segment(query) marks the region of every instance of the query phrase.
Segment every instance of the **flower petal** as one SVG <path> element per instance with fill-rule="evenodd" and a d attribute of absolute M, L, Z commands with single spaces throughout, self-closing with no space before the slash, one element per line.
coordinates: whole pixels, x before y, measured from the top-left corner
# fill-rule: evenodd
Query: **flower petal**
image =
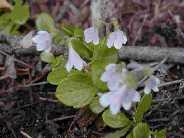
<path fill-rule="evenodd" d="M 67 71 L 70 71 L 72 68 L 73 67 L 79 70 L 82 70 L 87 64 L 78 54 L 72 47 L 71 45 L 69 48 L 69 52 L 68 59 L 67 63 L 65 67 L 66 67 Z"/>
<path fill-rule="evenodd" d="M 156 77 L 154 76 L 150 76 L 150 77 L 145 83 L 145 90 L 144 90 L 146 94 L 150 93 L 151 91 L 152 90 L 156 92 L 159 91 L 158 86 L 160 84 L 160 80 Z"/>
<path fill-rule="evenodd" d="M 123 31 L 119 31 L 119 36 L 118 34 L 119 40 L 123 43 L 121 44 L 126 44 L 127 42 L 127 37 L 124 33 Z"/>
<path fill-rule="evenodd" d="M 115 39 L 114 46 L 116 49 L 120 49 L 122 46 L 122 42 L 121 41 L 117 39 L 116 41 Z"/>
<path fill-rule="evenodd" d="M 105 72 L 102 74 L 101 79 L 102 81 L 106 82 L 112 79 L 111 78 L 111 77 L 113 73 L 115 73 L 116 68 L 116 64 L 110 64 L 105 67 Z"/>
<path fill-rule="evenodd" d="M 109 89 L 110 90 L 112 91 L 118 88 L 122 82 L 122 74 L 121 70 L 118 70 L 118 65 L 116 64 L 110 64 L 106 66 L 105 71 L 102 75 L 100 79 L 104 82 L 107 82 L 107 85 Z"/>
<path fill-rule="evenodd" d="M 84 35 L 84 40 L 88 43 L 92 42 L 96 45 L 99 44 L 99 38 L 97 29 L 93 27 L 91 27 L 86 29 L 85 28 Z"/>
<path fill-rule="evenodd" d="M 50 34 L 46 31 L 41 31 L 37 32 L 37 33 L 32 39 L 32 40 L 36 45 L 36 49 L 39 51 L 44 51 L 49 52 L 51 49 L 52 43 L 52 39 Z"/>
<path fill-rule="evenodd" d="M 104 94 L 103 93 L 100 97 L 100 101 L 99 99 L 100 104 L 104 107 L 106 107 L 110 105 L 111 93 L 109 92 Z"/>
<path fill-rule="evenodd" d="M 123 86 L 121 90 L 123 93 L 122 106 L 123 106 L 125 110 L 129 110 L 131 108 L 132 102 L 136 102 L 140 101 L 140 95 L 137 91 L 133 89 L 129 89 L 127 86 Z"/>
<path fill-rule="evenodd" d="M 112 47 L 116 38 L 116 36 L 115 32 L 114 32 L 110 34 L 107 40 L 107 47 L 110 48 Z"/>
<path fill-rule="evenodd" d="M 136 91 L 134 92 L 133 93 L 133 97 L 132 101 L 135 102 L 139 102 L 141 98 L 140 94 Z"/>
<path fill-rule="evenodd" d="M 123 101 L 122 104 L 123 108 L 126 110 L 130 110 L 132 105 L 133 104 L 129 101 L 125 101 L 127 102 Z"/>
<path fill-rule="evenodd" d="M 125 45 L 127 41 L 127 38 L 125 34 L 120 30 L 118 30 L 116 31 L 111 33 L 108 38 L 107 41 L 107 47 L 110 48 L 113 46 L 117 49 L 120 49 L 124 43 Z"/>
<path fill-rule="evenodd" d="M 99 39 L 97 31 L 96 34 L 93 39 L 93 43 L 96 45 L 98 45 L 100 40 Z"/>
<path fill-rule="evenodd" d="M 122 104 L 111 104 L 110 106 L 110 110 L 113 115 L 117 114 L 119 111 L 120 113 L 121 105 Z M 115 99 L 114 98 L 114 100 L 115 100 Z"/>
<path fill-rule="evenodd" d="M 100 104 L 104 107 L 110 106 L 110 111 L 113 113 L 111 114 L 116 114 L 120 111 L 121 105 L 125 110 L 129 110 L 130 109 L 133 102 L 141 101 L 140 100 L 140 95 L 136 90 L 132 89 L 128 89 L 126 85 L 125 85 L 120 88 L 115 90 L 116 91 L 111 91 L 101 95 L 100 98 Z"/>

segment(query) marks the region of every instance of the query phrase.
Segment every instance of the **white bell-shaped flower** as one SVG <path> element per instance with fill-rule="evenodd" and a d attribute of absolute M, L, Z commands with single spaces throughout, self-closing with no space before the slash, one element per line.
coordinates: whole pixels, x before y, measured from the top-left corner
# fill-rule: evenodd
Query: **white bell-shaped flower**
<path fill-rule="evenodd" d="M 69 51 L 68 60 L 66 64 L 66 68 L 68 72 L 74 67 L 74 68 L 78 70 L 82 70 L 87 64 L 78 54 L 73 48 L 72 46 L 69 46 Z"/>
<path fill-rule="evenodd" d="M 112 32 L 109 36 L 107 40 L 107 44 L 108 48 L 110 48 L 114 46 L 116 49 L 120 49 L 123 45 L 124 44 L 128 43 L 127 42 L 127 38 L 123 31 L 119 30 Z"/>
<path fill-rule="evenodd" d="M 102 106 L 104 107 L 108 107 L 109 105 L 110 109 L 110 112 L 111 110 L 112 114 L 118 114 L 116 113 L 120 112 L 121 107 L 122 107 L 126 110 L 129 110 L 131 108 L 132 104 L 132 103 L 140 101 L 140 95 L 136 90 L 127 88 L 127 85 L 126 87 L 125 85 L 120 88 L 114 91 L 111 91 L 101 95 L 100 97 L 100 101 L 99 101 Z"/>
<path fill-rule="evenodd" d="M 160 83 L 160 81 L 157 77 L 153 76 L 152 76 L 145 82 L 145 86 L 144 90 L 145 94 L 149 94 L 151 91 L 152 89 L 154 92 L 158 92 L 159 91 L 158 87 Z"/>
<path fill-rule="evenodd" d="M 85 29 L 84 34 L 84 40 L 88 43 L 92 42 L 93 43 L 96 45 L 99 44 L 99 37 L 98 30 L 96 28 L 92 27 Z"/>
<path fill-rule="evenodd" d="M 32 40 L 36 45 L 36 47 L 37 51 L 41 51 L 50 52 L 51 51 L 52 43 L 52 38 L 50 34 L 51 33 L 49 33 L 46 31 L 38 31 L 36 35 L 32 38 Z"/>

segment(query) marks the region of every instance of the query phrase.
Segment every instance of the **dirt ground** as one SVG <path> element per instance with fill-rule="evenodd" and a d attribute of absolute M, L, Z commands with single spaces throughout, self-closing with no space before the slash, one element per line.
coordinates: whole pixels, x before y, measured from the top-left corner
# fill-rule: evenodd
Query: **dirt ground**
<path fill-rule="evenodd" d="M 6 55 L 0 54 L 0 134 L 0 138 L 28 138 L 27 134 L 34 138 L 99 138 L 108 132 L 113 131 L 114 130 L 104 126 L 102 120 L 97 115 L 93 114 L 87 109 L 85 108 L 78 110 L 64 106 L 62 103 L 58 102 L 54 95 L 56 87 L 47 83 L 46 80 L 49 70 L 49 66 L 39 60 L 39 55 L 16 55 L 12 53 L 18 61 L 15 64 L 15 69 L 17 76 L 15 80 L 10 71 L 8 76 L 5 76 L 6 72 L 5 64 L 6 60 Z M 184 2 L 181 0 L 158 0 L 154 1 L 150 0 L 127 0 L 123 1 L 115 0 L 110 4 L 114 9 L 112 16 L 116 15 L 123 30 L 127 32 L 128 36 L 128 45 L 144 46 L 177 47 L 184 47 Z M 154 93 L 154 98 L 151 110 L 146 114 L 144 118 L 151 126 L 152 130 L 166 128 L 167 130 L 167 138 L 184 138 L 184 80 L 163 86 L 158 93 Z M 29 2 L 32 15 L 27 25 L 22 27 L 20 31 L 24 34 L 28 31 L 34 29 L 34 21 L 36 14 L 44 11 L 50 13 L 54 18 L 58 24 L 68 23 L 84 27 L 84 28 L 89 26 L 91 21 L 90 12 L 90 0 L 71 0 L 69 5 L 65 0 L 44 0 L 40 2 Z M 170 82 L 176 80 L 182 80 L 184 77 L 184 66 L 177 64 L 166 64 L 163 69 L 157 72 L 157 76 L 161 78 L 162 82 Z M 61 10 L 67 7 L 68 9 L 61 14 Z M 68 8 L 68 5 L 73 6 L 75 8 Z"/>

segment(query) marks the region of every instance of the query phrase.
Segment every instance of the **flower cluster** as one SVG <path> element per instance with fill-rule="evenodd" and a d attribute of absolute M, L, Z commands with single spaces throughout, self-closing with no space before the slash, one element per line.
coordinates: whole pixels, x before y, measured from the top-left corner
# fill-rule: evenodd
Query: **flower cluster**
<path fill-rule="evenodd" d="M 106 93 L 102 94 L 100 94 L 100 104 L 104 107 L 105 107 L 109 106 L 112 113 L 113 114 L 117 114 L 120 110 L 122 106 L 125 110 L 129 110 L 134 102 L 139 102 L 141 97 L 139 92 L 134 88 L 129 88 L 126 80 L 128 72 L 128 68 L 132 69 L 132 73 L 133 72 L 139 71 L 144 69 L 144 67 L 137 63 L 130 63 L 132 64 L 128 64 L 127 68 L 118 64 L 110 64 L 106 66 L 105 71 L 102 75 L 101 78 L 101 80 L 107 83 L 108 88 L 110 91 Z M 144 92 L 145 94 L 149 94 L 151 91 L 152 90 L 156 92 L 157 90 L 158 92 L 158 86 L 160 83 L 159 79 L 156 77 L 152 75 L 146 80 L 144 86 L 145 84 Z"/>
<path fill-rule="evenodd" d="M 115 47 L 116 49 L 120 49 L 123 45 L 124 44 L 128 43 L 127 42 L 127 38 L 123 31 L 119 30 L 112 32 L 109 36 L 107 40 L 107 46 L 108 48 Z M 93 27 L 89 27 L 91 28 L 87 28 L 84 32 L 84 35 L 85 39 L 84 39 L 87 43 L 92 42 L 96 45 L 99 44 L 99 39 L 100 41 L 97 29 Z"/>
<path fill-rule="evenodd" d="M 108 87 L 110 91 L 100 96 L 100 104 L 104 107 L 110 106 L 110 111 L 111 109 L 112 114 L 116 114 L 120 111 L 121 105 L 125 110 L 129 110 L 130 109 L 133 102 L 137 102 L 140 101 L 140 95 L 135 89 L 131 88 L 128 87 L 125 81 L 126 76 L 126 72 L 127 72 L 126 68 L 121 66 L 117 64 L 108 64 L 106 68 L 104 73 L 102 74 L 101 79 L 102 81 L 106 82 Z"/>
<path fill-rule="evenodd" d="M 35 45 L 37 50 L 40 51 L 50 52 L 51 50 L 52 42 L 52 38 L 50 34 L 46 31 L 40 31 L 38 32 L 37 32 L 36 36 L 33 37 L 32 40 L 36 45 Z M 68 72 L 74 67 L 75 69 L 82 70 L 87 64 L 74 49 L 70 44 L 69 47 L 68 61 L 66 65 L 66 68 Z M 107 42 L 107 46 L 110 48 L 114 46 L 116 49 L 120 49 L 123 45 L 124 44 L 126 44 L 127 40 L 127 38 L 125 34 L 120 30 L 118 30 L 116 31 L 111 33 L 108 38 Z M 91 27 L 84 30 L 84 39 L 86 43 L 90 43 L 91 42 L 95 44 L 96 45 L 98 45 L 100 40 L 97 28 Z"/>
<path fill-rule="evenodd" d="M 134 61 L 130 61 L 127 65 L 125 62 L 118 60 L 118 50 L 122 48 L 127 43 L 128 39 L 123 31 L 120 30 L 117 21 L 113 19 L 111 23 L 115 30 L 102 38 L 97 28 L 93 27 L 86 28 L 83 32 L 81 28 L 73 26 L 62 25 L 61 29 L 57 29 L 53 21 L 45 14 L 36 25 L 40 31 L 37 32 L 33 31 L 27 34 L 23 39 L 20 44 L 23 48 L 28 48 L 35 45 L 36 50 L 41 52 L 40 57 L 43 62 L 50 64 L 50 71 L 47 77 L 48 83 L 58 86 L 56 88 L 55 97 L 66 106 L 70 106 L 74 108 L 81 108 L 88 107 L 93 113 L 101 115 L 104 122 L 108 127 L 119 129 L 115 133 L 111 133 L 106 137 L 143 137 L 147 138 L 163 136 L 164 138 L 165 130 L 157 131 L 151 131 L 149 125 L 144 120 L 144 114 L 151 108 L 152 97 L 151 91 L 158 92 L 159 90 L 160 81 L 154 74 L 155 71 L 163 62 L 155 66 L 155 64 L 139 64 Z M 52 53 L 57 48 L 53 47 L 53 42 L 60 45 L 66 45 L 68 48 L 68 53 L 66 58 L 65 55 L 56 55 Z M 42 18 L 46 18 L 44 21 L 42 27 Z M 50 23 L 46 23 L 48 17 Z M 43 30 L 48 30 L 48 32 Z"/>
<path fill-rule="evenodd" d="M 99 99 L 100 104 L 104 107 L 108 107 L 109 105 L 112 114 L 116 114 L 121 111 L 120 110 L 122 106 L 125 110 L 130 110 L 133 103 L 138 102 L 139 102 L 141 97 L 139 92 L 134 88 L 129 87 L 126 80 L 129 69 L 133 72 L 140 71 L 144 69 L 144 66 L 141 65 L 135 62 L 131 62 L 131 63 L 127 65 L 127 67 L 123 64 L 111 64 L 107 65 L 103 74 L 102 74 L 100 79 L 107 84 L 109 92 L 108 90 L 106 93 L 100 94 L 100 101 Z M 65 66 L 66 70 L 69 72 L 74 68 L 80 71 L 87 65 L 86 61 L 77 53 L 70 42 L 69 43 L 69 47 L 68 60 Z M 35 45 L 37 50 L 40 51 L 50 52 L 51 51 L 52 43 L 52 38 L 50 34 L 48 32 L 44 31 L 39 31 L 32 39 L 32 41 L 37 45 Z M 115 47 L 116 49 L 120 49 L 127 41 L 127 38 L 125 34 L 120 30 L 118 30 L 113 32 L 108 36 L 107 41 L 107 46 L 108 48 Z M 97 28 L 91 27 L 84 30 L 84 41 L 87 43 L 93 43 L 94 45 L 98 45 L 100 40 Z M 158 92 L 158 86 L 160 82 L 158 78 L 152 75 L 145 81 L 144 86 L 144 90 L 145 94 L 149 94 L 152 90 L 156 92 L 157 90 Z"/>

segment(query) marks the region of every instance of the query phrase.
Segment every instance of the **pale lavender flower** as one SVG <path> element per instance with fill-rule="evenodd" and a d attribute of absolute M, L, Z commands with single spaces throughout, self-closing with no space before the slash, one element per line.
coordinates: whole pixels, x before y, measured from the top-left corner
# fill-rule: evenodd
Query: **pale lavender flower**
<path fill-rule="evenodd" d="M 123 86 L 118 89 L 114 91 L 111 91 L 101 95 L 100 97 L 100 101 L 99 101 L 102 106 L 104 107 L 108 107 L 109 106 L 110 108 L 110 112 L 111 110 L 112 114 L 118 114 L 116 113 L 120 112 L 121 107 L 122 107 L 126 110 L 129 110 L 131 108 L 132 104 L 132 103 L 140 101 L 140 95 L 136 90 L 127 88 L 127 86 L 123 85 L 125 86 Z"/>
<path fill-rule="evenodd" d="M 126 69 L 124 68 L 121 67 L 123 66 L 116 64 L 110 64 L 106 66 L 105 71 L 102 75 L 100 79 L 104 82 L 106 82 L 109 89 L 110 90 L 112 91 L 120 87 L 123 83 L 123 76 L 125 71 L 126 73 Z"/>
<path fill-rule="evenodd" d="M 120 49 L 124 43 L 125 45 L 127 41 L 127 38 L 123 31 L 119 30 L 116 31 L 111 33 L 108 38 L 107 40 L 107 44 L 108 48 L 110 48 L 114 46 L 116 49 Z"/>
<path fill-rule="evenodd" d="M 145 86 L 144 90 L 145 94 L 149 94 L 151 91 L 152 89 L 154 92 L 158 92 L 159 91 L 158 87 L 160 83 L 160 81 L 157 77 L 153 76 L 152 76 L 145 82 Z"/>
<path fill-rule="evenodd" d="M 92 27 L 85 29 L 84 34 L 84 40 L 88 43 L 92 42 L 93 43 L 96 45 L 99 44 L 99 39 L 98 30 L 96 28 Z"/>
<path fill-rule="evenodd" d="M 69 51 L 68 60 L 66 64 L 66 68 L 68 72 L 74 67 L 75 69 L 82 70 L 87 64 L 78 54 L 73 48 L 72 46 L 69 46 Z"/>
<path fill-rule="evenodd" d="M 51 51 L 52 43 L 52 38 L 50 34 L 46 31 L 41 31 L 37 32 L 37 33 L 32 39 L 32 40 L 36 45 L 36 47 L 37 51 L 41 51 L 50 52 Z"/>

